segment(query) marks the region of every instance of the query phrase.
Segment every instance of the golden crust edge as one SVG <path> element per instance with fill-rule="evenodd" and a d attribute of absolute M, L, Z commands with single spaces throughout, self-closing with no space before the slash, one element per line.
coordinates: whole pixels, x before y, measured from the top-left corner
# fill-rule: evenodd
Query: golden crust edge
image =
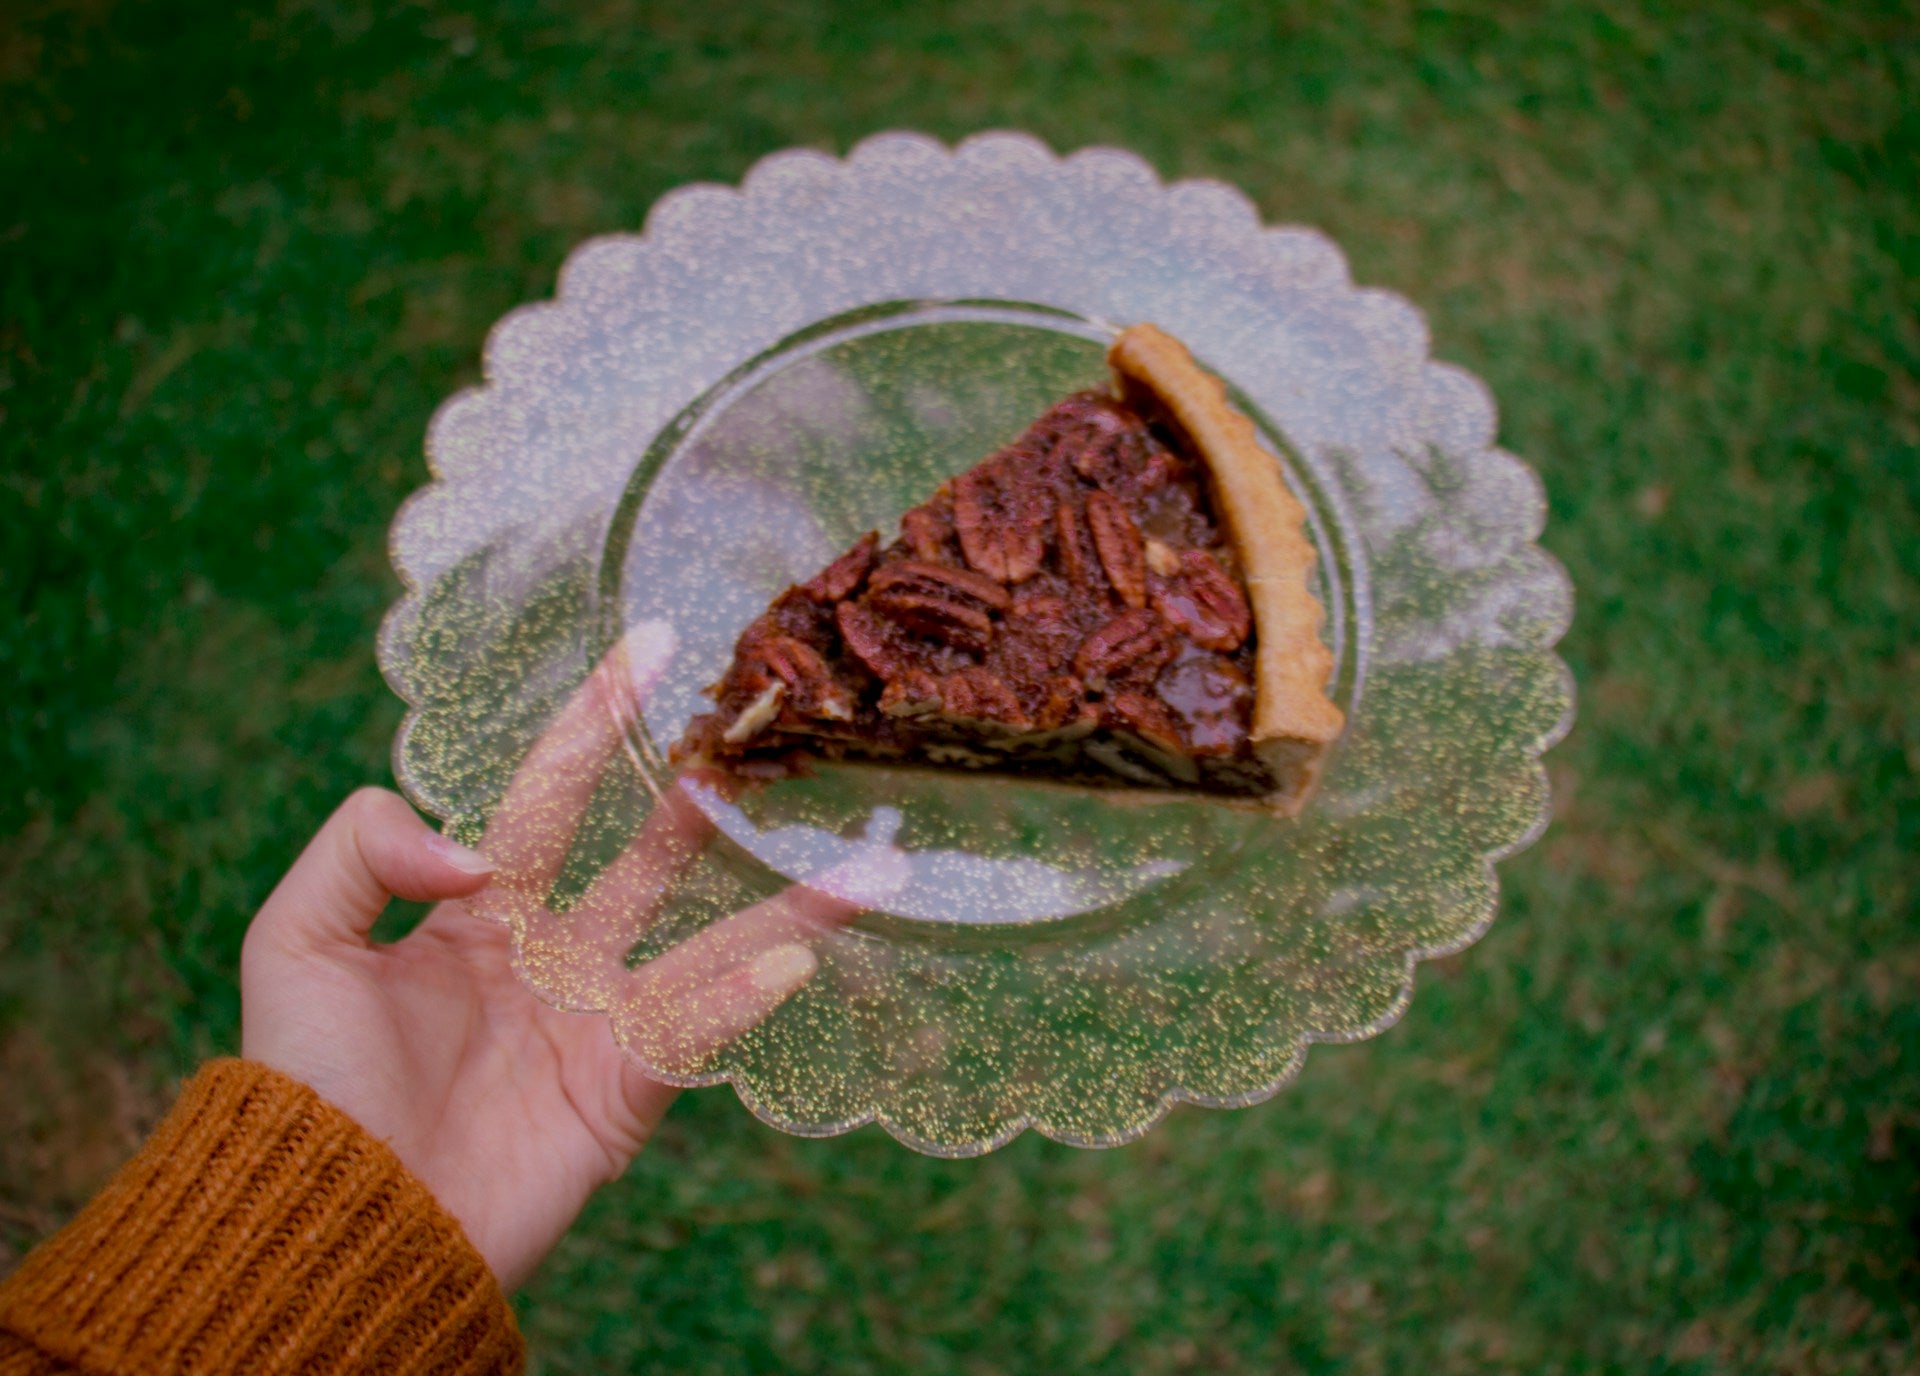
<path fill-rule="evenodd" d="M 1306 511 L 1286 485 L 1274 458 L 1259 446 L 1252 422 L 1229 403 L 1222 381 L 1201 369 L 1180 341 L 1148 322 L 1123 330 L 1106 356 L 1122 390 L 1143 389 L 1179 424 L 1205 463 L 1245 577 L 1259 642 L 1255 662 L 1255 706 L 1250 739 L 1277 777 L 1297 780 L 1275 800 L 1282 810 L 1291 810 L 1314 785 L 1325 750 L 1344 730 L 1344 716 L 1326 694 L 1334 657 L 1319 637 L 1325 611 L 1308 588 L 1308 577 L 1319 557 L 1306 533 Z"/>

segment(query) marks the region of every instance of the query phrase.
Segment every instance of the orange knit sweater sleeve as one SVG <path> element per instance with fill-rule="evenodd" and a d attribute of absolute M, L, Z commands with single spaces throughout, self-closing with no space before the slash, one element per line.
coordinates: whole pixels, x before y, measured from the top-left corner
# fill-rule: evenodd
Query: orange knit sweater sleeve
<path fill-rule="evenodd" d="M 38 1247 L 0 1287 L 0 1376 L 46 1373 L 301 1372 L 508 1373 L 522 1370 L 525 1352 L 510 1310 L 490 1270 L 457 1225 L 387 1147 L 303 1085 L 251 1061 L 221 1060 L 204 1067 L 142 1150 L 66 1228 Z"/>

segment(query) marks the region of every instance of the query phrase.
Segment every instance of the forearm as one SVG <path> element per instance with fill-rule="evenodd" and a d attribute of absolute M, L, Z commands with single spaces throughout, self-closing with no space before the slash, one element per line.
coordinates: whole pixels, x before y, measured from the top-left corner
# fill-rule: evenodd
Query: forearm
<path fill-rule="evenodd" d="M 220 1061 L 203 1068 L 146 1146 L 69 1226 L 37 1249 L 0 1288 L 0 1376 L 77 1368 L 90 1372 L 431 1370 L 453 1373 L 515 1372 L 523 1366 L 522 1344 L 498 1285 L 454 1221 L 384 1145 L 299 1083 L 250 1062 Z"/>

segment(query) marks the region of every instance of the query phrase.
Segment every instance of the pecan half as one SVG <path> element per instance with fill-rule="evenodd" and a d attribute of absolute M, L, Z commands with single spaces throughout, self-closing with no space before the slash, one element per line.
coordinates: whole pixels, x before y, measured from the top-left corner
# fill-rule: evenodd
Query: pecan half
<path fill-rule="evenodd" d="M 907 592 L 890 592 L 874 596 L 870 604 L 904 629 L 955 648 L 973 653 L 984 653 L 993 642 L 994 624 L 985 611 L 951 598 Z"/>
<path fill-rule="evenodd" d="M 1013 690 L 998 676 L 983 668 L 968 667 L 947 675 L 940 681 L 942 712 L 951 717 L 989 721 L 1021 729 L 1029 727 L 1032 723 Z"/>
<path fill-rule="evenodd" d="M 1160 489 L 1183 473 L 1185 462 L 1165 445 L 1136 412 L 1108 401 L 1095 413 L 1080 413 L 1072 426 L 1063 429 L 1057 445 L 1070 453 L 1075 472 L 1095 485 L 1119 496 L 1133 496 Z"/>
<path fill-rule="evenodd" d="M 989 578 L 965 569 L 909 560 L 881 566 L 870 578 L 867 603 L 904 629 L 968 652 L 984 653 L 993 641 L 996 628 L 990 612 L 1006 610 L 1010 601 L 1007 591 Z"/>
<path fill-rule="evenodd" d="M 940 562 L 952 558 L 951 541 L 953 534 L 952 516 L 936 502 L 908 510 L 901 518 L 901 537 L 919 560 Z"/>
<path fill-rule="evenodd" d="M 1174 655 L 1177 647 L 1165 624 L 1150 609 L 1125 611 L 1091 633 L 1081 644 L 1073 660 L 1073 671 L 1091 688 L 1101 692 L 1117 680 L 1149 682 Z"/>
<path fill-rule="evenodd" d="M 1040 622 L 1051 622 L 1065 617 L 1070 606 L 1063 596 L 1028 589 L 1012 597 L 1009 614 L 1015 618 Z"/>
<path fill-rule="evenodd" d="M 890 681 L 906 669 L 906 660 L 898 644 L 893 624 L 865 606 L 854 602 L 842 602 L 835 610 L 836 625 L 848 650 L 878 678 Z"/>
<path fill-rule="evenodd" d="M 871 570 L 877 558 L 878 533 L 870 531 L 848 550 L 802 586 L 802 590 L 817 601 L 828 603 L 837 602 L 853 593 Z"/>
<path fill-rule="evenodd" d="M 885 715 L 893 717 L 918 716 L 940 708 L 942 697 L 940 684 L 930 672 L 917 668 L 905 669 L 901 677 L 887 684 L 878 701 L 878 709 Z"/>
<path fill-rule="evenodd" d="M 1113 486 L 1138 464 L 1136 420 L 1108 399 L 1081 407 L 1076 407 L 1055 438 L 1055 450 L 1069 453 L 1074 468 L 1081 476 L 1104 486 Z"/>
<path fill-rule="evenodd" d="M 1113 696 L 1106 704 L 1104 716 L 1109 723 L 1131 731 L 1152 743 L 1177 752 L 1185 750 L 1176 720 L 1164 705 L 1143 693 L 1124 691 Z"/>
<path fill-rule="evenodd" d="M 753 652 L 786 686 L 788 700 L 794 709 L 806 715 L 847 721 L 852 715 L 852 700 L 846 689 L 836 682 L 823 658 L 813 648 L 791 636 L 775 635 L 763 639 Z"/>
<path fill-rule="evenodd" d="M 1057 676 L 1045 684 L 1045 695 L 1034 717 L 1034 726 L 1040 730 L 1054 730 L 1079 714 L 1083 704 L 1084 688 L 1080 681 L 1070 676 Z"/>
<path fill-rule="evenodd" d="M 1116 591 L 1127 606 L 1137 608 L 1146 606 L 1147 596 L 1145 555 L 1141 533 L 1119 501 L 1105 491 L 1093 491 L 1087 495 L 1086 508 L 1088 523 L 1101 564 Z"/>
<path fill-rule="evenodd" d="M 1163 579 L 1156 579 L 1152 589 L 1152 605 L 1166 620 L 1198 645 L 1217 651 L 1231 651 L 1244 643 L 1252 629 L 1251 613 L 1243 593 L 1217 561 L 1201 549 L 1181 551 L 1178 571 Z"/>
<path fill-rule="evenodd" d="M 875 595 L 897 591 L 969 600 L 985 609 L 1004 612 L 1011 604 L 1011 597 L 1005 588 L 991 578 L 968 570 L 925 561 L 903 560 L 885 566 L 873 574 L 870 581 L 871 592 Z"/>
<path fill-rule="evenodd" d="M 1097 586 L 1094 575 L 1099 566 L 1098 553 L 1084 524 L 1080 518 L 1073 501 L 1061 500 L 1055 510 L 1056 542 L 1059 553 L 1060 570 L 1075 586 Z"/>
<path fill-rule="evenodd" d="M 1070 607 L 1066 599 L 1054 595 L 1030 594 L 1016 598 L 1008 617 L 1006 638 L 1003 642 L 1003 653 L 1011 654 L 1017 648 L 1020 652 L 1010 664 L 1018 677 L 1034 680 L 1046 677 L 1064 666 L 1077 648 L 1081 637 L 1069 615 Z"/>
<path fill-rule="evenodd" d="M 791 688 L 796 688 L 811 680 L 830 677 L 825 661 L 812 647 L 789 635 L 775 633 L 759 639 L 753 647 L 753 654 L 764 662 Z"/>
<path fill-rule="evenodd" d="M 1005 465 L 989 463 L 963 474 L 954 484 L 954 522 L 966 560 L 974 568 L 1003 582 L 1017 583 L 1033 576 L 1040 569 L 1046 545 L 1046 512 L 1043 495 L 1037 484 L 1023 481 L 1021 475 Z"/>

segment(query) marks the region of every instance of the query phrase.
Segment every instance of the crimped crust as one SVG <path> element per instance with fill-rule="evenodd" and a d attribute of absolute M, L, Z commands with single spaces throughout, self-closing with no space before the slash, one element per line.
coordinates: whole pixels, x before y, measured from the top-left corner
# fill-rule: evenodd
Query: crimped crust
<path fill-rule="evenodd" d="M 1135 403 L 1146 401 L 1178 425 L 1209 472 L 1216 504 L 1241 564 L 1257 633 L 1254 714 L 1249 738 L 1280 784 L 1272 803 L 1285 812 L 1296 808 L 1314 783 L 1322 755 L 1344 728 L 1344 716 L 1325 693 L 1334 658 L 1318 636 L 1325 614 L 1307 584 L 1319 556 L 1306 535 L 1306 511 L 1286 486 L 1275 459 L 1259 446 L 1252 423 L 1229 403 L 1222 382 L 1196 365 L 1185 345 L 1148 322 L 1123 330 L 1107 354 L 1124 397 Z"/>

